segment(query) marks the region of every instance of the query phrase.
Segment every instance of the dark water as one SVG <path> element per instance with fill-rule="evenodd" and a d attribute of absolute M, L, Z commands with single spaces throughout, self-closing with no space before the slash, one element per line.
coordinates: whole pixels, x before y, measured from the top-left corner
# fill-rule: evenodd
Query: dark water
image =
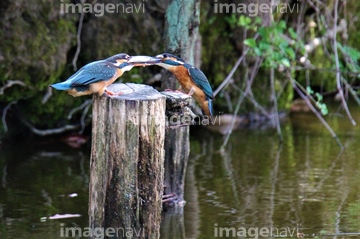
<path fill-rule="evenodd" d="M 317 119 L 312 114 L 300 114 L 290 118 L 282 127 L 284 142 L 282 146 L 279 145 L 275 130 L 240 130 L 233 134 L 224 150 L 219 150 L 223 140 L 223 136 L 204 130 L 192 130 L 191 151 L 188 167 L 185 197 L 187 202 L 182 216 L 184 228 L 180 223 L 171 226 L 165 222 L 162 231 L 162 238 L 239 238 L 243 236 L 248 238 L 265 237 L 277 237 L 296 237 L 296 233 L 303 233 L 308 237 L 319 234 L 328 235 L 338 234 L 328 238 L 347 238 L 360 232 L 360 165 L 359 161 L 360 149 L 360 127 L 350 125 L 345 116 L 333 115 L 326 117 L 345 147 L 345 151 L 340 155 L 340 148 Z M 89 159 L 89 148 L 73 149 L 61 142 L 51 144 L 37 143 L 14 147 L 2 146 L 0 153 L 0 238 L 29 238 L 46 239 L 61 238 L 61 227 L 87 227 L 88 223 L 87 209 L 88 203 Z M 45 219 L 54 214 L 80 214 L 80 217 L 57 220 Z M 360 125 L 359 108 L 352 111 L 356 120 Z M 76 193 L 75 197 L 69 197 L 72 193 Z"/>

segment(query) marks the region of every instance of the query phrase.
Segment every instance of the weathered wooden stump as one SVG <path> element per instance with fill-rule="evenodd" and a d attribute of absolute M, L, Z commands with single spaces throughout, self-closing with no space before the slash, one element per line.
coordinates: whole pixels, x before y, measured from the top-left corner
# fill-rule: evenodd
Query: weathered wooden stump
<path fill-rule="evenodd" d="M 163 180 L 164 158 L 165 112 L 165 96 L 161 94 L 149 86 L 132 84 L 113 84 L 108 89 L 114 92 L 123 91 L 123 95 L 117 97 L 99 96 L 93 95 L 93 119 L 91 161 L 89 216 L 91 230 L 103 230 L 105 237 L 114 238 L 159 238 L 159 231 L 161 216 L 161 203 L 164 184 Z"/>
<path fill-rule="evenodd" d="M 188 106 L 192 98 L 186 95 L 172 92 L 159 93 L 150 86 L 131 84 L 113 84 L 108 89 L 114 92 L 123 92 L 124 94 L 117 97 L 100 96 L 94 95 L 93 102 L 93 118 L 90 183 L 89 217 L 90 227 L 93 233 L 89 238 L 95 238 L 101 232 L 104 237 L 115 238 L 159 238 L 163 192 L 175 195 L 174 203 L 183 202 L 183 197 L 185 174 L 189 151 L 189 126 L 192 122 L 193 116 Z M 164 179 L 164 167 L 165 169 L 165 182 Z"/>
<path fill-rule="evenodd" d="M 190 124 L 194 116 L 189 107 L 192 99 L 188 95 L 171 92 L 161 92 L 166 95 L 166 107 L 167 125 L 165 135 L 165 160 L 164 164 L 165 168 L 164 179 L 165 186 L 164 193 L 166 195 L 170 195 L 169 199 L 164 199 L 163 208 L 164 212 L 161 226 L 163 238 L 185 238 L 184 217 L 183 211 L 185 176 L 190 149 L 189 132 L 189 126 L 185 125 Z"/>
<path fill-rule="evenodd" d="M 176 198 L 169 201 L 170 205 L 169 206 L 177 205 L 178 203 L 182 203 L 183 199 L 185 176 L 187 163 L 190 150 L 189 133 L 189 127 L 193 122 L 194 116 L 189 107 L 192 100 L 190 96 L 181 93 L 167 92 L 163 92 L 166 97 L 166 113 L 167 125 L 165 135 L 165 176 L 164 174 L 165 187 L 164 194 L 169 195 L 173 194 Z"/>

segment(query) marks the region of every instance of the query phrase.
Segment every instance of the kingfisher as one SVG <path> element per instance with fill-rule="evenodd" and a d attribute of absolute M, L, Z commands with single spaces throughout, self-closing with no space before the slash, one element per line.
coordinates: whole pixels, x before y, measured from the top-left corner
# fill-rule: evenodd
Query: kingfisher
<path fill-rule="evenodd" d="M 105 93 L 110 96 L 122 95 L 122 92 L 113 92 L 108 90 L 106 87 L 110 85 L 126 71 L 130 70 L 135 66 L 144 66 L 150 64 L 153 60 L 158 61 L 158 59 L 156 58 L 145 56 L 130 56 L 125 53 L 120 53 L 106 59 L 93 62 L 88 64 L 84 66 L 80 69 L 74 74 L 65 81 L 50 85 L 54 88 L 58 90 L 65 90 L 71 95 L 75 97 L 80 96 L 96 93 L 100 96 Z"/>
<path fill-rule="evenodd" d="M 213 91 L 205 74 L 199 69 L 186 62 L 182 59 L 172 54 L 168 53 L 163 53 L 155 56 L 155 58 L 161 60 L 157 63 L 151 62 L 166 69 L 172 73 L 176 77 L 179 82 L 181 86 L 178 90 L 181 90 L 187 94 L 193 97 L 199 104 L 204 114 L 210 117 L 214 116 L 213 111 L 213 106 L 212 102 L 213 98 Z"/>

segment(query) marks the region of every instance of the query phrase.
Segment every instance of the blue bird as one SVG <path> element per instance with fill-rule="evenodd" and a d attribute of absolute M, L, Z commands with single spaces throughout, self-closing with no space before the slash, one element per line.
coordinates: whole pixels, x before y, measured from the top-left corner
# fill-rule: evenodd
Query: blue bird
<path fill-rule="evenodd" d="M 199 69 L 187 63 L 180 58 L 172 54 L 166 53 L 162 53 L 154 57 L 160 60 L 159 62 L 155 63 L 152 61 L 154 64 L 162 67 L 168 70 L 175 75 L 181 86 L 180 88 L 187 94 L 193 97 L 199 104 L 204 114 L 211 117 L 214 115 L 213 110 L 213 106 L 212 102 L 213 98 L 213 91 L 205 74 Z"/>
<path fill-rule="evenodd" d="M 50 86 L 58 90 L 65 90 L 71 95 L 75 97 L 80 96 L 96 93 L 100 96 L 105 93 L 111 96 L 118 95 L 122 94 L 122 92 L 117 92 L 117 93 L 109 91 L 106 87 L 110 85 L 119 77 L 126 71 L 130 70 L 135 66 L 144 66 L 148 64 L 144 62 L 149 62 L 149 63 L 153 60 L 157 60 L 159 59 L 146 56 L 134 56 L 132 57 L 124 53 L 120 53 L 106 59 L 93 62 L 88 64 L 84 66 L 80 69 L 73 75 L 63 82 L 53 84 Z"/>

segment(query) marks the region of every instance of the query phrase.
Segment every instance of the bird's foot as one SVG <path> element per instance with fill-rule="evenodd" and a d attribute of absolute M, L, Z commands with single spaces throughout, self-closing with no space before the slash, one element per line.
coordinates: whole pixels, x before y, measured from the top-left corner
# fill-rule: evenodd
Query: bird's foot
<path fill-rule="evenodd" d="M 181 93 L 185 93 L 179 90 L 165 89 L 165 91 L 172 92 Z"/>
<path fill-rule="evenodd" d="M 162 198 L 162 203 L 170 203 L 168 202 L 172 203 L 179 198 L 177 196 L 175 193 L 169 193 L 171 194 L 163 195 Z"/>
<path fill-rule="evenodd" d="M 125 93 L 121 92 L 113 92 L 106 89 L 105 92 L 108 96 L 114 97 L 115 96 L 119 96 Z"/>
<path fill-rule="evenodd" d="M 190 125 L 195 125 L 195 123 L 193 120 L 191 123 L 187 124 L 178 124 L 166 126 L 166 129 L 177 129 L 181 127 L 192 126 Z"/>
<path fill-rule="evenodd" d="M 189 92 L 188 93 L 189 96 L 192 96 L 194 94 L 195 90 L 194 88 L 191 88 Z"/>
<path fill-rule="evenodd" d="M 168 208 L 174 207 L 175 205 L 180 206 L 184 206 L 186 202 L 182 199 L 178 197 L 175 193 L 171 193 L 167 195 L 163 195 L 162 200 L 163 208 L 166 210 Z"/>

